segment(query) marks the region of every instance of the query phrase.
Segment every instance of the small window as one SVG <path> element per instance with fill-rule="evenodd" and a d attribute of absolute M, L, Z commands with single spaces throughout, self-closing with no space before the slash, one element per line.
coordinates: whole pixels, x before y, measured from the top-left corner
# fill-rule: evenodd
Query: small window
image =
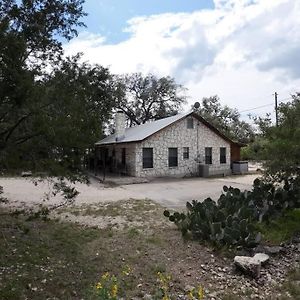
<path fill-rule="evenodd" d="M 143 148 L 143 167 L 144 169 L 149 168 L 153 168 L 153 148 Z"/>
<path fill-rule="evenodd" d="M 221 163 L 225 164 L 226 162 L 226 149 L 225 147 L 221 147 L 220 150 L 220 163 L 223 164 Z"/>
<path fill-rule="evenodd" d="M 121 161 L 122 165 L 125 165 L 126 163 L 126 148 L 122 148 L 122 154 Z"/>
<path fill-rule="evenodd" d="M 193 120 L 194 122 L 193 118 L 188 118 L 187 121 L 187 128 L 189 129 L 193 129 L 194 128 L 194 124 Z"/>
<path fill-rule="evenodd" d="M 189 159 L 189 147 L 183 147 L 183 159 Z"/>
<path fill-rule="evenodd" d="M 206 147 L 205 150 L 205 164 L 212 164 L 212 148 L 210 147 Z"/>
<path fill-rule="evenodd" d="M 178 165 L 178 149 L 176 148 L 169 148 L 169 167 L 177 167 Z"/>

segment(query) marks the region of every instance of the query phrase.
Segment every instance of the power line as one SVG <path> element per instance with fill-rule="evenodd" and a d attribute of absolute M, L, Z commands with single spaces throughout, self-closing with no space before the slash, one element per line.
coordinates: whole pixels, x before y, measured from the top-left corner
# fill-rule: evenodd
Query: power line
<path fill-rule="evenodd" d="M 273 106 L 274 104 L 275 103 L 270 103 L 268 104 L 264 104 L 266 105 L 259 106 L 252 108 L 251 108 L 244 110 L 240 111 L 240 113 L 246 112 L 262 108 L 270 106 Z M 284 101 L 294 99 L 291 97 L 287 97 L 289 98 L 285 98 L 278 101 L 279 103 L 284 102 Z"/>
<path fill-rule="evenodd" d="M 250 111 L 265 107 L 267 107 L 273 105 L 273 103 L 269 103 L 271 104 L 268 104 L 256 107 L 248 109 L 241 111 L 239 112 L 241 113 Z"/>

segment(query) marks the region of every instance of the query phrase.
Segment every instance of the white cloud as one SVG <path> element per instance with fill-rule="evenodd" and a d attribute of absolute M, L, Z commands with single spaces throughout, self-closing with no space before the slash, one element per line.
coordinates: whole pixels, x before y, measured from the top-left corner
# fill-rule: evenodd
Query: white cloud
<path fill-rule="evenodd" d="M 215 0 L 215 9 L 198 11 L 191 13 L 163 14 L 136 18 L 129 20 L 126 30 L 130 35 L 128 39 L 118 44 L 109 44 L 103 36 L 88 33 L 82 34 L 64 47 L 68 55 L 78 52 L 84 52 L 84 60 L 109 66 L 113 73 L 141 72 L 146 73 L 151 72 L 160 76 L 171 75 L 179 82 L 188 87 L 192 102 L 206 96 L 218 94 L 223 102 L 233 107 L 244 109 L 255 107 L 272 102 L 272 94 L 276 89 L 279 94 L 279 99 L 286 98 L 300 86 L 300 70 L 299 66 L 300 54 L 300 0 Z"/>

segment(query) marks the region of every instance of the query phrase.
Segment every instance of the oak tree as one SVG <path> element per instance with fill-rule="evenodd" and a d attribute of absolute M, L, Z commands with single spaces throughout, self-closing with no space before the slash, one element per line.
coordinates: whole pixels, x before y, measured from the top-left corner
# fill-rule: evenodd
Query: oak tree
<path fill-rule="evenodd" d="M 129 126 L 140 125 L 152 120 L 156 120 L 176 114 L 186 102 L 185 90 L 184 87 L 176 83 L 174 79 L 170 77 L 163 77 L 159 78 L 153 74 L 149 74 L 145 76 L 140 73 L 135 73 L 122 76 L 118 78 L 119 86 L 119 98 L 116 107 L 125 113 L 129 122 Z"/>

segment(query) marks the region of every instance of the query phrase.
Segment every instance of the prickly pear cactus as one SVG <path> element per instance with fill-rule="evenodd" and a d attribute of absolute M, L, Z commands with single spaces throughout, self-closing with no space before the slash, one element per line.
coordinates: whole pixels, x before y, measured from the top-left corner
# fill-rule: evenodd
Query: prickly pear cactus
<path fill-rule="evenodd" d="M 183 234 L 190 232 L 194 238 L 209 241 L 217 245 L 240 245 L 246 247 L 253 247 L 260 243 L 261 239 L 261 235 L 256 229 L 255 223 L 264 221 L 281 214 L 286 210 L 296 207 L 300 208 L 300 178 L 292 178 L 285 179 L 284 183 L 275 187 L 272 183 L 259 179 L 254 180 L 252 191 L 242 191 L 237 188 L 223 186 L 223 192 L 215 203 L 210 197 L 206 199 L 202 202 L 194 200 L 186 203 L 187 212 L 184 213 L 164 211 L 164 216 L 176 224 Z"/>

